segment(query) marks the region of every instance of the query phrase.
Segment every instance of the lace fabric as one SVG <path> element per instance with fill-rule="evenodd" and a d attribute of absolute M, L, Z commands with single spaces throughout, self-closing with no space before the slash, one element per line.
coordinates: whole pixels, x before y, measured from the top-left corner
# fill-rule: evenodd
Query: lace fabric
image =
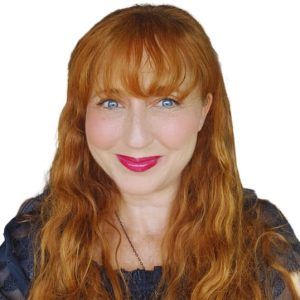
<path fill-rule="evenodd" d="M 6 299 L 19 300 L 26 299 L 33 276 L 33 251 L 32 244 L 29 233 L 32 228 L 26 223 L 18 223 L 18 217 L 20 214 L 29 213 L 36 209 L 39 203 L 43 199 L 44 195 L 43 193 L 24 202 L 17 215 L 5 226 L 4 233 L 5 241 L 0 247 L 0 299 Z M 300 243 L 294 233 L 293 229 L 279 209 L 269 201 L 258 199 L 254 191 L 250 189 L 244 189 L 245 201 L 245 206 L 251 207 L 255 203 L 259 201 L 263 208 L 263 218 L 273 227 L 287 239 L 291 245 L 291 249 L 282 259 L 287 269 L 292 272 L 300 271 Z M 162 266 L 157 266 L 152 270 L 147 270 L 139 269 L 131 271 L 121 270 L 127 282 L 132 295 L 132 299 L 149 299 L 158 283 L 162 273 Z M 292 299 L 287 288 L 285 288 L 284 282 L 276 271 L 271 269 L 269 273 L 270 280 L 273 282 L 273 294 L 274 300 L 285 300 Z M 99 270 L 107 291 L 111 291 L 111 286 L 105 272 L 103 267 L 99 265 Z"/>
<path fill-rule="evenodd" d="M 128 271 L 123 269 L 121 271 L 127 283 L 133 299 L 140 300 L 145 300 L 149 299 L 157 287 L 162 274 L 162 266 L 156 266 L 151 270 L 137 269 L 132 271 Z M 101 274 L 101 277 L 108 292 L 112 295 L 112 288 L 107 276 L 105 270 L 103 266 L 98 266 Z M 118 275 L 120 281 L 122 283 L 120 273 Z"/>

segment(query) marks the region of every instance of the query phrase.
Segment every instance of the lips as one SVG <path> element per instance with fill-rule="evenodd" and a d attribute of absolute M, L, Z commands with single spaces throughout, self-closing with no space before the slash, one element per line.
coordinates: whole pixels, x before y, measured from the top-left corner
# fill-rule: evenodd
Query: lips
<path fill-rule="evenodd" d="M 128 156 L 118 154 L 117 156 L 123 159 L 136 163 L 140 163 L 149 161 L 155 159 L 157 159 L 162 156 L 154 156 L 146 157 L 136 158 Z"/>
<path fill-rule="evenodd" d="M 132 157 L 123 155 L 117 154 L 117 156 L 119 160 L 124 166 L 130 170 L 137 172 L 142 172 L 147 170 L 151 168 L 157 164 L 158 160 L 161 156 L 155 156 L 136 158 Z"/>

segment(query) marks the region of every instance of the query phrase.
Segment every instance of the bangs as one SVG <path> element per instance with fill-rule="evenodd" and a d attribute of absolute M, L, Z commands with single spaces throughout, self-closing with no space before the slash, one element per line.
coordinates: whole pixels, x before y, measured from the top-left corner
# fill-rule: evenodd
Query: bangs
<path fill-rule="evenodd" d="M 176 97 L 179 102 L 184 100 L 196 87 L 201 91 L 201 80 L 199 72 L 199 65 L 195 64 L 196 58 L 200 55 L 193 54 L 196 50 L 194 46 L 185 37 L 184 30 L 172 25 L 170 21 L 161 20 L 159 16 L 138 15 L 132 15 L 112 28 L 107 34 L 107 39 L 103 38 L 103 42 L 97 56 L 95 56 L 91 69 L 91 86 L 94 94 L 101 96 L 132 96 L 138 98 L 145 99 L 155 96 L 167 96 L 176 93 Z"/>

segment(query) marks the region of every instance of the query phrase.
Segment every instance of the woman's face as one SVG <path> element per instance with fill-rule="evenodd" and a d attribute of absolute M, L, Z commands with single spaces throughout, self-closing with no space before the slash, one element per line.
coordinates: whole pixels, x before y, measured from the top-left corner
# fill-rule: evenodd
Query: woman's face
<path fill-rule="evenodd" d="M 181 105 L 172 100 L 172 96 L 160 98 L 154 97 L 146 101 L 131 97 L 119 99 L 92 97 L 87 105 L 85 130 L 89 149 L 93 157 L 101 167 L 114 181 L 122 194 L 145 195 L 178 186 L 181 173 L 191 158 L 195 148 L 198 133 L 201 129 L 212 101 L 212 96 L 208 93 L 205 107 L 200 100 L 200 93 L 193 91 Z M 137 158 L 153 156 L 162 156 L 157 160 L 152 160 L 148 165 L 144 163 L 139 165 L 125 160 L 125 166 L 119 159 L 117 154 Z M 131 169 L 132 166 L 137 168 Z"/>

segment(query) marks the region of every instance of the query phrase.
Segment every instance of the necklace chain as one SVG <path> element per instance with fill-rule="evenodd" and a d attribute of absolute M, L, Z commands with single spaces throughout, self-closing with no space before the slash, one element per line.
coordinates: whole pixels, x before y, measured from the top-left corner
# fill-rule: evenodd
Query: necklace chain
<path fill-rule="evenodd" d="M 117 218 L 121 226 L 128 241 L 135 255 L 139 261 L 139 262 L 144 270 L 145 270 L 145 268 L 143 263 L 141 259 L 133 245 L 126 231 L 124 226 L 117 213 L 116 211 L 115 213 Z"/>

